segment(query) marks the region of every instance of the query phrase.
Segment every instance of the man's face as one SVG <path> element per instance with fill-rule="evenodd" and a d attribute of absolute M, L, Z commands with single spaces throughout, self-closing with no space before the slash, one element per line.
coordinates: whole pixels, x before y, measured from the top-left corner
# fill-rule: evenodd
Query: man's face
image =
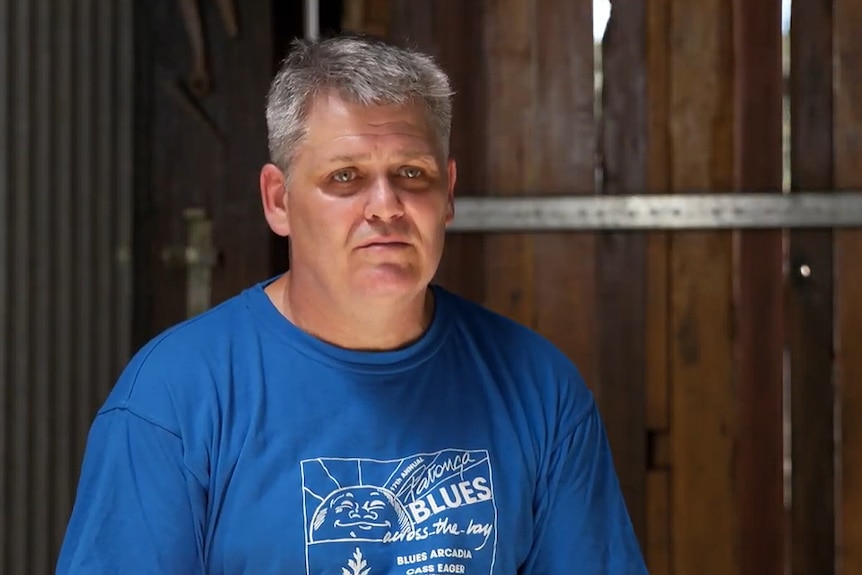
<path fill-rule="evenodd" d="M 453 215 L 454 163 L 440 156 L 433 130 L 420 106 L 399 106 L 362 107 L 331 96 L 318 98 L 309 113 L 306 138 L 300 146 L 292 164 L 285 202 L 287 224 L 291 241 L 291 268 L 312 278 L 319 288 L 334 294 L 386 297 L 412 296 L 420 293 L 436 272 L 443 249 L 445 230 Z"/>

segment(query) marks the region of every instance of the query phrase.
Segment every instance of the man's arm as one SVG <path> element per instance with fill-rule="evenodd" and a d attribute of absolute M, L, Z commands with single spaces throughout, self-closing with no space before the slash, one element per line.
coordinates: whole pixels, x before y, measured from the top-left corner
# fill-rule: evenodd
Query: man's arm
<path fill-rule="evenodd" d="M 182 439 L 174 432 L 139 416 L 124 408 L 113 408 L 98 414 L 90 431 L 75 503 L 61 550 L 56 575 L 94 575 L 126 573 L 147 573 L 195 575 L 203 573 L 203 520 L 205 516 L 206 492 L 184 463 Z"/>
<path fill-rule="evenodd" d="M 646 575 L 647 571 L 622 495 L 604 427 L 595 404 L 591 403 L 590 408 L 572 431 L 559 438 L 544 469 L 537 493 L 534 543 L 527 561 L 520 571 L 520 575 L 557 575 L 564 573 L 579 575 Z"/>

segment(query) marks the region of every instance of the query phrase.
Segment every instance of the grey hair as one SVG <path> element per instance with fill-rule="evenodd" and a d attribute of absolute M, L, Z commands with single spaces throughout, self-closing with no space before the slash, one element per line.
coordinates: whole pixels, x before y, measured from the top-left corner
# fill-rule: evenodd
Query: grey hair
<path fill-rule="evenodd" d="M 307 115 L 314 98 L 322 93 L 332 93 L 347 101 L 364 105 L 400 105 L 422 102 L 437 138 L 439 149 L 444 158 L 448 157 L 452 112 L 452 92 L 448 77 L 430 55 L 412 49 L 397 47 L 376 39 L 357 36 L 341 36 L 316 40 L 296 39 L 273 81 L 268 94 L 266 108 L 269 153 L 273 162 L 287 174 L 297 149 L 305 135 Z"/>

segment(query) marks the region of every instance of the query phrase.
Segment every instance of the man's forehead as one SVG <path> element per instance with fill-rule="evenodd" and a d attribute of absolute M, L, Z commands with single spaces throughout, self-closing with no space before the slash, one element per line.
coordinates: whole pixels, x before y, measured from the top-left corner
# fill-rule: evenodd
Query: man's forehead
<path fill-rule="evenodd" d="M 333 162 L 344 161 L 359 161 L 382 155 L 404 159 L 438 161 L 438 145 L 435 134 L 424 107 L 413 105 L 365 105 L 349 101 L 332 94 L 324 94 L 317 97 L 306 119 L 305 136 L 300 144 L 300 155 L 304 151 L 315 157 L 317 161 Z"/>
<path fill-rule="evenodd" d="M 389 129 L 376 131 L 352 130 L 348 128 L 341 130 L 309 130 L 304 141 L 300 146 L 300 150 L 305 149 L 316 162 L 331 163 L 345 163 L 364 162 L 379 159 L 402 162 L 409 161 L 436 163 L 440 160 L 436 142 L 428 131 L 414 129 Z"/>
<path fill-rule="evenodd" d="M 319 157 L 329 162 L 359 162 L 372 160 L 375 156 L 380 155 L 379 151 L 372 152 L 366 149 L 351 151 L 342 151 L 330 148 L 324 148 L 317 153 Z M 386 158 L 403 161 L 419 161 L 436 162 L 437 159 L 431 148 L 419 149 L 396 149 L 385 152 Z"/>

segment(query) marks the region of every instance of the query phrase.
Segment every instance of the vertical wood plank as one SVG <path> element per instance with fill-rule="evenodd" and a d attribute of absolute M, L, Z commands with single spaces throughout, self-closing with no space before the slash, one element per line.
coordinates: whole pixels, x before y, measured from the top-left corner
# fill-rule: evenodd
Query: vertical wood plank
<path fill-rule="evenodd" d="M 533 140 L 524 143 L 534 148 L 534 162 L 527 168 L 533 175 L 533 184 L 528 191 L 551 195 L 567 193 L 593 193 L 595 189 L 596 157 L 594 42 L 592 20 L 592 0 L 536 0 L 532 34 L 535 42 Z M 587 382 L 602 400 L 600 369 L 598 365 L 598 325 L 596 283 L 595 234 L 589 233 L 535 234 L 530 241 L 534 260 L 535 299 L 533 325 L 575 361 Z"/>
<path fill-rule="evenodd" d="M 840 572 L 848 575 L 862 572 L 862 451 L 862 347 L 862 269 L 858 266 L 862 253 L 862 230 L 843 230 L 836 232 L 836 281 L 837 355 L 840 392 L 840 521 L 839 526 Z M 862 27 L 862 3 L 852 0 L 835 0 L 834 38 L 836 54 L 834 71 L 835 123 L 834 130 L 835 184 L 838 189 L 862 188 L 862 172 L 858 169 L 862 154 L 862 44 L 859 40 L 859 31 Z"/>
<path fill-rule="evenodd" d="M 665 430 L 669 428 L 669 350 L 668 339 L 669 291 L 669 233 L 658 231 L 650 234 L 648 238 L 647 292 L 646 321 L 648 332 L 646 344 L 647 380 L 647 424 L 650 429 Z M 648 144 L 647 151 L 647 188 L 650 193 L 666 193 L 670 188 L 669 77 L 669 32 L 670 0 L 647 0 L 648 35 L 646 48 L 648 71 L 646 84 Z"/>
<path fill-rule="evenodd" d="M 489 94 L 494 94 L 487 104 L 487 186 L 498 195 L 518 195 L 537 186 L 535 165 L 537 153 L 533 135 L 535 121 L 534 66 L 536 51 L 533 27 L 536 8 L 530 3 L 513 0 L 500 0 L 486 3 L 485 42 Z M 485 272 L 486 279 L 485 303 L 491 308 L 518 321 L 535 326 L 535 298 L 534 257 L 530 235 L 525 234 L 499 234 L 486 237 Z"/>
<path fill-rule="evenodd" d="M 737 235 L 737 270 L 736 343 L 738 363 L 737 397 L 738 417 L 736 467 L 738 516 L 739 573 L 743 575 L 782 575 L 784 571 L 783 424 L 783 356 L 784 352 L 782 231 L 776 230 L 742 230 Z M 735 189 L 750 191 L 780 190 L 782 183 L 782 115 L 781 0 L 733 0 L 735 92 Z"/>
<path fill-rule="evenodd" d="M 501 195 L 587 193 L 594 190 L 595 131 L 593 123 L 594 83 L 591 1 L 541 0 L 535 3 L 503 0 L 486 4 L 486 34 L 487 92 L 495 96 L 487 101 L 487 186 Z M 597 385 L 595 270 L 594 238 L 593 234 L 551 233 L 537 235 L 525 234 L 503 234 L 486 237 L 486 305 L 538 330 L 577 363 L 589 386 Z"/>
<path fill-rule="evenodd" d="M 732 246 L 729 232 L 698 231 L 673 234 L 671 250 L 671 327 L 672 331 L 671 368 L 672 475 L 673 571 L 680 574 L 727 575 L 738 572 L 733 459 L 735 424 L 732 352 Z M 723 0 L 671 0 L 671 119 L 672 189 L 679 191 L 730 190 L 733 178 L 733 102 L 731 5 Z"/>
<path fill-rule="evenodd" d="M 670 504 L 669 500 L 671 471 L 666 469 L 648 471 L 646 480 L 647 486 L 646 508 L 647 524 L 646 522 L 647 533 L 645 547 L 646 562 L 650 575 L 668 575 L 672 572 L 671 566 Z"/>
<path fill-rule="evenodd" d="M 643 233 L 609 232 L 599 236 L 597 246 L 597 273 L 600 304 L 600 341 L 601 407 L 623 492 L 636 533 L 643 547 L 646 540 L 646 428 L 645 389 L 646 239 Z M 601 148 L 604 194 L 639 194 L 647 185 L 647 128 L 646 51 L 647 43 L 646 0 L 633 0 L 613 7 L 602 43 L 602 75 Z"/>
<path fill-rule="evenodd" d="M 389 29 L 390 4 L 389 0 L 343 0 L 342 5 L 341 30 L 347 32 L 360 33 L 380 37 L 386 37 Z"/>
<path fill-rule="evenodd" d="M 791 378 L 791 490 L 790 561 L 792 575 L 835 574 L 834 454 L 833 323 L 833 239 L 831 230 L 790 230 L 788 252 L 790 278 L 787 323 Z M 790 122 L 791 190 L 831 189 L 833 185 L 833 75 L 831 66 L 833 51 L 832 3 L 816 0 L 793 0 L 790 33 Z M 809 274 L 801 273 L 806 265 Z"/>
<path fill-rule="evenodd" d="M 485 183 L 486 83 L 483 46 L 484 14 L 483 2 L 463 2 L 456 5 L 441 0 L 391 0 L 387 36 L 398 44 L 411 46 L 427 51 L 433 55 L 449 75 L 455 95 L 453 105 L 453 124 L 450 150 L 457 163 L 456 195 L 482 195 L 487 192 Z M 445 250 L 435 281 L 469 299 L 479 302 L 483 301 L 485 280 L 483 267 L 485 242 L 482 234 L 451 234 L 447 237 Z"/>
<path fill-rule="evenodd" d="M 456 93 L 452 150 L 460 165 L 456 195 L 480 195 L 490 191 L 503 195 L 576 192 L 589 193 L 594 190 L 595 132 L 593 124 L 594 85 L 591 1 L 544 0 L 537 5 L 513 0 L 459 3 L 457 10 L 448 2 L 394 0 L 391 6 L 389 37 L 400 43 L 416 46 L 437 56 L 451 76 Z M 597 383 L 594 238 L 588 234 L 506 234 L 487 236 L 460 234 L 450 236 L 438 276 L 440 283 L 540 331 L 577 362 L 589 384 Z"/>
<path fill-rule="evenodd" d="M 646 294 L 645 320 L 646 324 L 645 380 L 646 424 L 651 437 L 646 489 L 646 527 L 645 554 L 649 572 L 653 575 L 671 575 L 670 468 L 655 469 L 655 440 L 670 433 L 669 400 L 669 234 L 665 232 L 652 232 L 647 239 Z M 647 105 L 647 191 L 654 193 L 666 193 L 670 186 L 669 86 L 670 0 L 648 0 L 646 13 L 647 25 L 646 59 L 647 65 L 646 91 Z"/>

